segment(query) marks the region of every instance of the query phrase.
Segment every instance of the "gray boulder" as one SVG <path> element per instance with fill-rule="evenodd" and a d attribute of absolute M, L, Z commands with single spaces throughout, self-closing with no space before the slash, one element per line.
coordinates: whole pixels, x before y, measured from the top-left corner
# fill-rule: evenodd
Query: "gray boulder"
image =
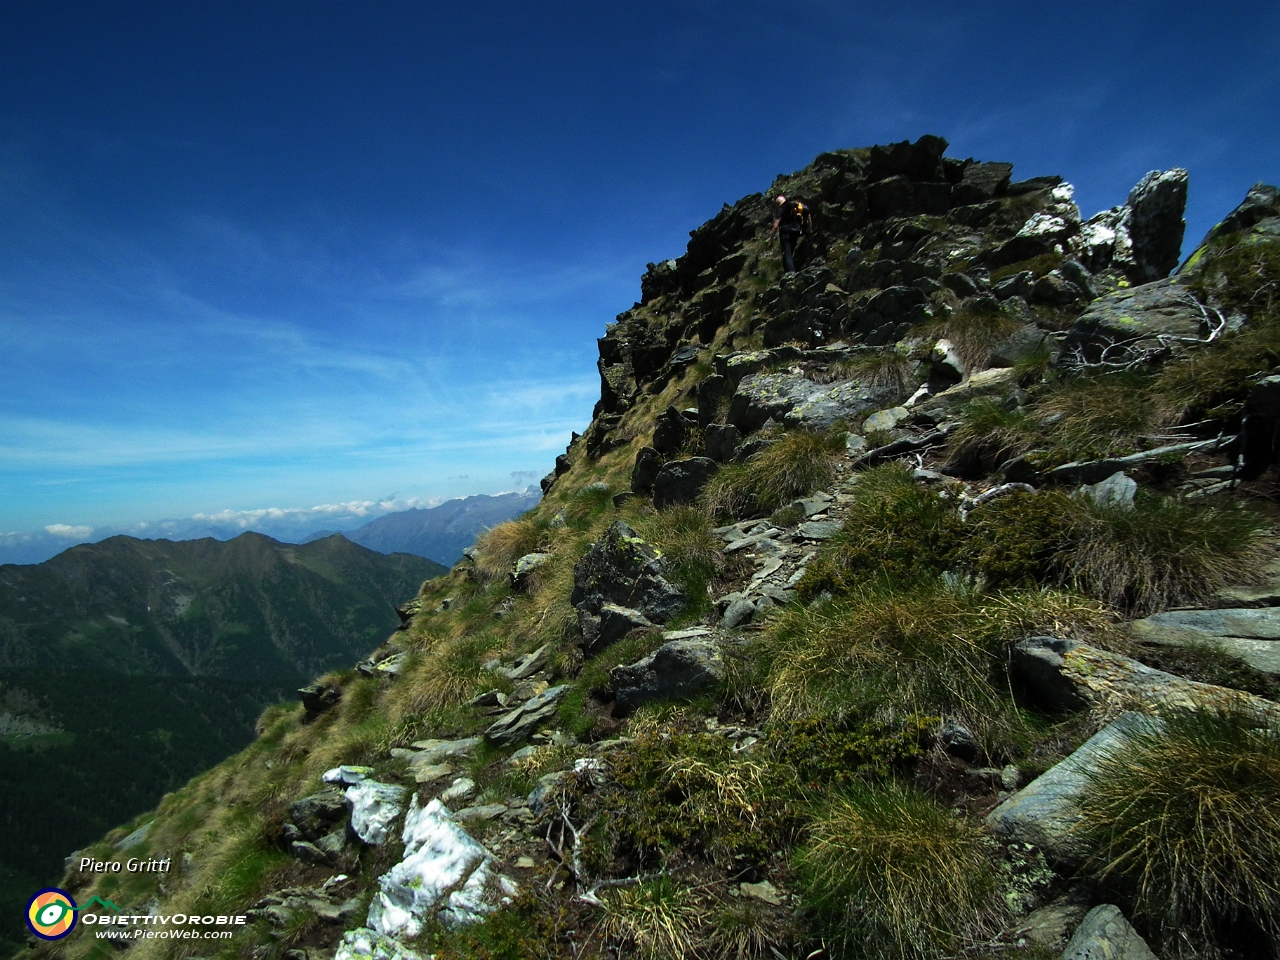
<path fill-rule="evenodd" d="M 750 621 L 755 616 L 757 609 L 754 603 L 744 597 L 738 596 L 731 601 L 726 608 L 722 617 L 721 626 L 726 629 L 732 629 Z"/>
<path fill-rule="evenodd" d="M 509 713 L 502 716 L 485 731 L 485 739 L 499 747 L 512 746 L 525 740 L 556 715 L 559 700 L 569 688 L 567 684 L 550 688 L 532 698 Z"/>
<path fill-rule="evenodd" d="M 631 480 L 631 489 L 637 493 L 646 495 L 651 492 L 654 481 L 662 467 L 663 459 L 656 449 L 647 445 L 638 451 L 633 469 Z"/>
<path fill-rule="evenodd" d="M 660 508 L 676 504 L 692 503 L 719 469 L 719 464 L 709 457 L 694 457 L 685 459 L 670 461 L 662 466 L 653 482 L 652 495 L 654 506 Z"/>
<path fill-rule="evenodd" d="M 1025 690 L 1033 702 L 1048 708 L 1072 709 L 1081 704 L 1105 717 L 1118 709 L 1177 710 L 1227 710 L 1248 714 L 1266 722 L 1280 722 L 1280 704 L 1242 691 L 1187 679 L 1147 666 L 1134 659 L 1071 640 L 1047 637 L 1033 637 L 1013 645 L 1009 667 L 1013 680 Z"/>
<path fill-rule="evenodd" d="M 1062 955 L 1061 960 L 1158 960 L 1147 943 L 1128 922 L 1116 906 L 1107 904 L 1092 908 L 1077 928 Z"/>
<path fill-rule="evenodd" d="M 724 665 L 717 646 L 701 638 L 669 641 L 652 654 L 633 664 L 616 667 L 611 671 L 611 681 L 616 697 L 615 715 L 627 715 L 643 704 L 660 700 L 687 699 L 707 689 L 723 676 Z"/>
<path fill-rule="evenodd" d="M 1030 298 L 1034 286 L 1035 278 L 1031 271 L 1024 271 L 1003 279 L 992 288 L 992 294 L 1001 301 L 1017 296 L 1025 300 Z"/>
<path fill-rule="evenodd" d="M 707 455 L 712 459 L 721 464 L 728 463 L 733 460 L 738 444 L 742 437 L 741 431 L 735 426 L 731 424 L 711 424 L 706 427 L 704 434 L 704 442 Z"/>
<path fill-rule="evenodd" d="M 531 574 L 552 559 L 553 553 L 535 552 L 520 557 L 514 564 L 511 576 L 512 586 L 515 591 L 523 591 L 527 586 Z"/>
<path fill-rule="evenodd" d="M 1186 341 L 1203 340 L 1208 333 L 1205 310 L 1188 291 L 1168 279 L 1116 291 L 1093 302 L 1072 326 L 1067 335 L 1059 364 L 1069 366 L 1106 360 L 1115 363 L 1124 363 L 1145 358 L 1157 359 L 1184 350 Z"/>
<path fill-rule="evenodd" d="M 684 444 L 688 436 L 691 425 L 675 407 L 669 406 L 667 410 L 659 417 L 653 433 L 652 445 L 660 454 L 669 455 L 677 452 Z"/>
<path fill-rule="evenodd" d="M 580 616 L 580 624 L 582 628 L 584 647 L 590 650 L 603 649 L 625 636 L 631 631 L 637 629 L 653 629 L 656 625 L 636 609 L 605 602 L 597 616 Z"/>
<path fill-rule="evenodd" d="M 771 418 L 791 428 L 826 429 L 841 421 L 851 422 L 892 404 L 896 398 L 891 388 L 867 385 L 857 381 L 846 381 L 834 384 L 818 384 L 797 373 L 758 373 L 745 378 L 739 385 L 731 401 L 728 420 L 747 435 L 761 429 Z"/>
<path fill-rule="evenodd" d="M 1138 485 L 1122 471 L 1117 471 L 1096 484 L 1083 486 L 1080 491 L 1082 495 L 1100 505 L 1109 506 L 1132 507 Z"/>
<path fill-rule="evenodd" d="M 1095 272 L 1111 266 L 1123 271 L 1132 283 L 1145 284 L 1164 278 L 1177 266 L 1185 227 L 1183 217 L 1187 188 L 1187 170 L 1176 168 L 1167 171 L 1151 171 L 1136 184 L 1124 205 L 1099 213 L 1082 224 L 1078 235 L 1070 242 L 1080 262 Z"/>
<path fill-rule="evenodd" d="M 1080 817 L 1077 802 L 1088 787 L 1087 774 L 1099 761 L 1122 747 L 1129 734 L 1159 729 L 1159 720 L 1138 713 L 1127 712 L 1092 737 L 1075 752 L 999 805 L 986 818 L 987 826 L 996 834 L 1039 847 L 1049 862 L 1066 867 L 1079 866 L 1089 854 L 1077 827 Z"/>
<path fill-rule="evenodd" d="M 291 803 L 289 809 L 290 819 L 308 841 L 315 841 L 332 830 L 334 824 L 346 819 L 348 808 L 343 792 L 335 788 L 329 788 Z"/>
<path fill-rule="evenodd" d="M 665 565 L 655 550 L 622 521 L 616 521 L 575 566 L 571 603 L 578 611 L 580 624 L 585 633 L 598 630 L 598 622 L 606 602 L 635 610 L 653 623 L 664 623 L 683 607 L 687 598 L 682 588 L 664 579 Z"/>

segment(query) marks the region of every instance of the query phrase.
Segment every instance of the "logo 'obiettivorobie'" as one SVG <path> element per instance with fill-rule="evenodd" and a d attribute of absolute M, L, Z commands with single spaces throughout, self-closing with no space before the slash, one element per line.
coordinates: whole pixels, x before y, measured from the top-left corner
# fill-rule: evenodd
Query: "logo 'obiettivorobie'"
<path fill-rule="evenodd" d="M 39 891 L 29 901 L 27 909 L 27 922 L 29 927 L 36 936 L 45 940 L 57 940 L 67 936 L 76 925 L 77 915 L 77 906 L 73 898 L 63 890 L 56 888 L 47 888 Z"/>

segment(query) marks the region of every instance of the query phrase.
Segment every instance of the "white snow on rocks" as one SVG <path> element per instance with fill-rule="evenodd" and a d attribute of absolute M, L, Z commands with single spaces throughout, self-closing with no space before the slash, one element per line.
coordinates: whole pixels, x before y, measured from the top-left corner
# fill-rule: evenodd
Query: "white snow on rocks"
<path fill-rule="evenodd" d="M 406 788 L 366 779 L 351 786 L 344 793 L 351 806 L 351 826 L 356 835 L 367 844 L 378 846 L 384 842 L 392 823 L 401 813 Z"/>
<path fill-rule="evenodd" d="M 367 928 L 359 928 L 345 932 L 343 941 L 338 947 L 333 960 L 422 960 L 421 956 L 392 937 L 385 936 Z"/>
<path fill-rule="evenodd" d="M 375 933 L 415 937 L 421 932 L 425 918 L 434 910 L 444 926 L 453 927 L 476 922 L 495 909 L 495 901 L 502 894 L 512 895 L 516 890 L 514 882 L 495 873 L 493 855 L 462 828 L 438 799 L 431 800 L 426 807 L 419 807 L 414 794 L 404 825 L 403 836 L 405 851 L 404 859 L 379 879 L 379 890 L 369 907 L 367 924 Z"/>

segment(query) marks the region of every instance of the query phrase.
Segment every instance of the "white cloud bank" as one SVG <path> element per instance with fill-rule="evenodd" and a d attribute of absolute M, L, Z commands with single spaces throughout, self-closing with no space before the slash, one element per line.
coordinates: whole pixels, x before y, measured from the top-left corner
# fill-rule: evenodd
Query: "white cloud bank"
<path fill-rule="evenodd" d="M 46 525 L 43 529 L 50 535 L 72 539 L 84 539 L 90 536 L 95 528 L 91 526 L 81 525 L 74 526 L 60 523 Z"/>

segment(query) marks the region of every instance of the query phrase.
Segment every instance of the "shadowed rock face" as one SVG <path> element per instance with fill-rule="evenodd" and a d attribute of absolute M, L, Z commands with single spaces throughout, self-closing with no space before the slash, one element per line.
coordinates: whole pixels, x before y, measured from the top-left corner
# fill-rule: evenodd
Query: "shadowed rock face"
<path fill-rule="evenodd" d="M 614 668 L 610 676 L 616 697 L 615 715 L 624 716 L 646 703 L 668 699 L 687 699 L 709 688 L 723 675 L 724 666 L 717 645 L 707 639 L 671 640 L 652 654 L 633 664 Z"/>

